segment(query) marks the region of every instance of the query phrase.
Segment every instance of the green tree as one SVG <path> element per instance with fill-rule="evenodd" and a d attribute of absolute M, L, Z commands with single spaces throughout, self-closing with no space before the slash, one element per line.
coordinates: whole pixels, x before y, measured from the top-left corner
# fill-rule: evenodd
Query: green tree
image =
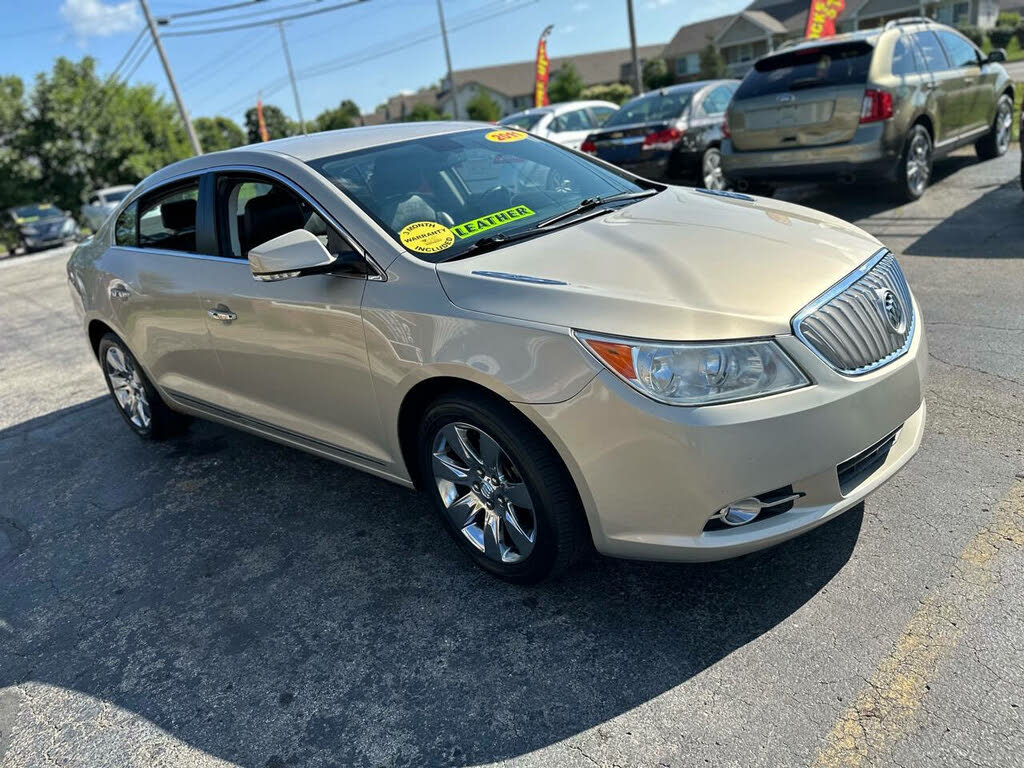
<path fill-rule="evenodd" d="M 39 181 L 32 196 L 50 201 L 64 208 L 77 209 L 85 192 L 92 188 L 120 183 L 134 183 L 155 170 L 190 154 L 181 123 L 174 108 L 157 96 L 152 85 L 131 86 L 112 80 L 100 80 L 95 71 L 95 61 L 88 56 L 76 63 L 62 57 L 57 59 L 51 73 L 38 75 L 28 103 L 22 156 L 37 169 Z"/>
<path fill-rule="evenodd" d="M 22 80 L 15 76 L 0 77 L 0 210 L 19 203 L 31 202 L 38 179 L 38 174 L 26 155 L 26 136 L 27 104 Z"/>
<path fill-rule="evenodd" d="M 666 63 L 664 59 L 656 58 L 645 62 L 642 69 L 642 77 L 645 87 L 649 90 L 659 89 L 672 84 L 673 80 Z"/>
<path fill-rule="evenodd" d="M 557 103 L 578 100 L 584 88 L 584 83 L 578 71 L 572 62 L 566 62 L 554 76 L 549 84 L 548 91 L 550 103 Z"/>
<path fill-rule="evenodd" d="M 225 150 L 246 144 L 246 134 L 234 121 L 222 116 L 214 117 L 199 117 L 194 120 L 194 126 L 204 153 Z"/>
<path fill-rule="evenodd" d="M 262 108 L 266 130 L 270 139 L 284 138 L 298 133 L 297 125 L 287 117 L 279 107 L 269 104 L 263 104 Z M 245 126 L 248 143 L 257 143 L 261 141 L 258 125 L 257 108 L 253 106 L 245 112 Z"/>
<path fill-rule="evenodd" d="M 359 108 L 353 101 L 346 99 L 341 102 L 338 107 L 324 111 L 315 118 L 314 124 L 316 131 L 323 131 L 349 128 L 359 123 L 361 112 Z"/>
<path fill-rule="evenodd" d="M 419 121 L 427 121 L 448 120 L 452 118 L 446 113 L 442 113 L 436 106 L 422 102 L 415 105 L 404 118 L 404 121 L 410 122 Z"/>
<path fill-rule="evenodd" d="M 490 96 L 486 90 L 479 89 L 466 106 L 467 114 L 469 119 L 487 122 L 496 122 L 501 116 L 501 108 Z"/>
<path fill-rule="evenodd" d="M 700 74 L 703 79 L 717 79 L 726 76 L 726 61 L 714 43 L 709 39 L 707 45 L 700 53 Z"/>
<path fill-rule="evenodd" d="M 621 105 L 623 103 L 634 95 L 632 86 L 624 83 L 611 83 L 613 84 L 591 86 L 583 90 L 580 96 L 582 99 L 593 100 L 601 100 L 613 102 Z"/>

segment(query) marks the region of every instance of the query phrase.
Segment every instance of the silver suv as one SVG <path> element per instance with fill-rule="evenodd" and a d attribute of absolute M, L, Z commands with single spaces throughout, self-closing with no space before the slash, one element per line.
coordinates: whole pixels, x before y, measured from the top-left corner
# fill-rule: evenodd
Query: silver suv
<path fill-rule="evenodd" d="M 921 17 L 890 22 L 883 28 L 863 30 L 822 41 L 801 41 L 759 60 L 740 85 L 726 115 L 730 138 L 722 146 L 724 173 L 738 189 L 770 194 L 773 183 L 788 181 L 849 181 L 881 178 L 892 182 L 901 199 L 919 199 L 929 183 L 933 159 L 973 142 L 980 159 L 991 159 L 1007 152 L 1013 120 L 1013 84 L 1002 65 L 1006 52 L 999 48 L 986 55 L 958 31 Z"/>

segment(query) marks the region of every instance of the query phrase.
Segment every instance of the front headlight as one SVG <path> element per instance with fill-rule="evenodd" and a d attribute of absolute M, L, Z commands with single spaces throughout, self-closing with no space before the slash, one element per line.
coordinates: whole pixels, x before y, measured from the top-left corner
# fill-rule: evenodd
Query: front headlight
<path fill-rule="evenodd" d="M 617 338 L 576 332 L 577 338 L 605 365 L 641 393 L 658 401 L 671 405 L 694 406 L 728 402 L 779 393 L 808 385 L 809 381 L 778 345 L 772 340 L 702 343 L 671 343 Z"/>

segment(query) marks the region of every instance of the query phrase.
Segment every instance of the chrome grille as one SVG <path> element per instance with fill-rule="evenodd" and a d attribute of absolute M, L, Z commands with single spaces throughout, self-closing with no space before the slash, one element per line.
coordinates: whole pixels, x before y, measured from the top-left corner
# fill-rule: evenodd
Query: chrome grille
<path fill-rule="evenodd" d="M 793 319 L 793 328 L 796 335 L 834 369 L 848 375 L 859 375 L 881 367 L 905 353 L 913 338 L 916 320 L 909 288 L 895 257 L 884 249 L 838 284 L 810 304 Z"/>

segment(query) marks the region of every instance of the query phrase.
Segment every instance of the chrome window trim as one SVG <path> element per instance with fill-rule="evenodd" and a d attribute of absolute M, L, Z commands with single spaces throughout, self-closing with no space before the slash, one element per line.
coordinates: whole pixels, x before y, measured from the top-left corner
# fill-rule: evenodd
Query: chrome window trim
<path fill-rule="evenodd" d="M 188 171 L 164 180 L 157 186 L 126 198 L 125 207 L 143 197 L 159 191 L 167 186 L 178 184 L 183 180 L 193 177 L 197 179 L 206 173 L 249 173 L 266 176 L 285 185 L 314 208 L 321 217 L 341 234 L 367 262 L 376 274 L 367 275 L 366 280 L 387 281 L 386 272 L 361 243 L 331 214 L 311 195 L 293 181 L 279 172 L 260 166 L 240 164 L 210 166 L 201 170 Z M 226 261 L 247 264 L 247 259 L 199 254 L 190 252 L 145 248 L 138 245 L 137 250 L 145 252 L 160 252 L 164 254 L 203 258 L 210 260 Z M 111 241 L 110 246 L 116 245 Z"/>
<path fill-rule="evenodd" d="M 868 274 L 884 258 L 892 252 L 884 246 L 844 278 L 813 300 L 796 314 L 791 321 L 791 328 L 798 339 L 831 369 L 842 376 L 854 378 L 874 371 L 892 362 L 902 356 L 909 350 L 916 332 L 917 318 L 913 306 L 909 307 L 909 318 L 907 336 L 903 346 L 881 359 L 869 365 L 850 371 L 839 368 L 826 358 L 805 336 L 800 329 L 803 320 L 837 297 Z"/>

